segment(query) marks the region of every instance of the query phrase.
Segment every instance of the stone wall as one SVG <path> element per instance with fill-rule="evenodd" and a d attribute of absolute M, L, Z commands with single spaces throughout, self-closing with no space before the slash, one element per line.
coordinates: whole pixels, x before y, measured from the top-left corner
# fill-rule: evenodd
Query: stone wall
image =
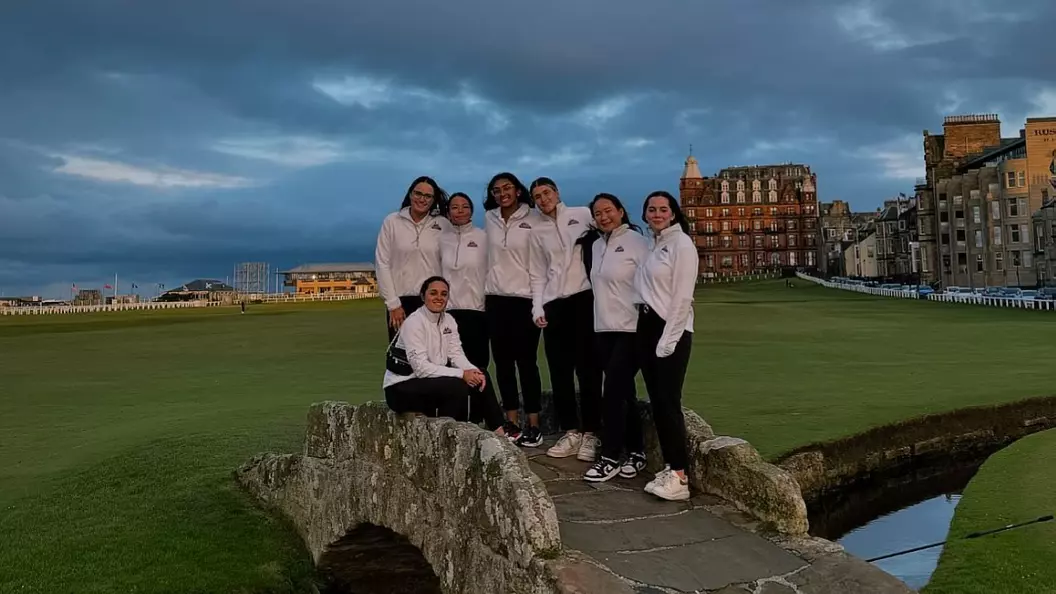
<path fill-rule="evenodd" d="M 528 468 L 522 453 L 506 440 L 471 425 L 446 419 L 400 418 L 390 412 L 382 402 L 355 406 L 334 401 L 311 406 L 303 454 L 260 454 L 237 470 L 237 479 L 249 491 L 293 521 L 315 562 L 346 535 L 370 525 L 385 528 L 405 537 L 419 550 L 438 575 L 443 593 L 498 592 L 543 594 L 558 591 L 546 560 L 559 556 L 561 544 L 555 507 L 540 480 Z"/>

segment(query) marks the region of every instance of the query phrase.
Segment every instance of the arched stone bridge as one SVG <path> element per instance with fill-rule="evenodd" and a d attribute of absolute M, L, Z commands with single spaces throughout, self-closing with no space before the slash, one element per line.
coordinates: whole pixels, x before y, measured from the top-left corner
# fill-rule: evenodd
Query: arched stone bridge
<path fill-rule="evenodd" d="M 913 592 L 901 582 L 849 555 L 833 543 L 807 536 L 806 508 L 795 480 L 787 472 L 763 461 L 749 444 L 736 438 L 716 437 L 700 416 L 686 410 L 691 462 L 689 473 L 695 497 L 687 502 L 665 502 L 641 492 L 647 478 L 590 485 L 579 479 L 586 465 L 572 459 L 547 459 L 543 449 L 523 451 L 488 431 L 448 419 L 407 418 L 392 414 L 382 402 L 355 406 L 339 402 L 321 402 L 310 407 L 303 451 L 299 454 L 262 454 L 240 467 L 236 477 L 254 496 L 292 521 L 316 563 L 349 592 L 636 594 L 672 592 L 721 592 L 725 594 L 888 593 Z M 646 423 L 651 472 L 661 466 L 652 422 Z"/>

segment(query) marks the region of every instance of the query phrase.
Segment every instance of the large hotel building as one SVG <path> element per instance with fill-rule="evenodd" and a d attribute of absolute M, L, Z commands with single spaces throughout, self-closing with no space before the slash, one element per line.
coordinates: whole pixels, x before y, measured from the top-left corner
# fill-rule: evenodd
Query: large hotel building
<path fill-rule="evenodd" d="M 705 277 L 748 274 L 788 267 L 815 269 L 817 265 L 819 247 L 818 228 L 819 215 L 816 191 L 816 176 L 808 166 L 800 164 L 767 165 L 726 168 L 713 177 L 702 176 L 696 159 L 691 154 L 686 161 L 680 182 L 680 203 L 691 225 L 691 233 L 700 253 L 700 274 Z"/>
<path fill-rule="evenodd" d="M 923 282 L 941 282 L 943 286 L 979 287 L 992 286 L 1030 286 L 1051 280 L 1051 273 L 1043 263 L 1035 264 L 1035 256 L 1044 257 L 1044 249 L 1031 237 L 1038 232 L 1031 217 L 1056 195 L 1056 118 L 1029 118 L 1016 137 L 1001 137 L 1001 121 L 995 114 L 950 116 L 945 118 L 942 134 L 923 133 L 924 157 L 927 177 L 918 181 L 916 191 L 918 204 L 921 278 Z"/>

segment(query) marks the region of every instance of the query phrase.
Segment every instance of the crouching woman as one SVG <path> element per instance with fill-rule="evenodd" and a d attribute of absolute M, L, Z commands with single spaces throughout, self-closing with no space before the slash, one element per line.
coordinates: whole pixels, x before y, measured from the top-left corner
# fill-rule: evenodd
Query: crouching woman
<path fill-rule="evenodd" d="M 419 294 L 424 306 L 409 314 L 388 348 L 383 386 L 387 404 L 395 413 L 413 413 L 431 417 L 450 417 L 464 422 L 469 416 L 470 399 L 483 390 L 486 380 L 484 374 L 469 361 L 463 351 L 455 319 L 445 313 L 448 300 L 449 284 L 443 277 L 435 276 L 424 281 Z"/>

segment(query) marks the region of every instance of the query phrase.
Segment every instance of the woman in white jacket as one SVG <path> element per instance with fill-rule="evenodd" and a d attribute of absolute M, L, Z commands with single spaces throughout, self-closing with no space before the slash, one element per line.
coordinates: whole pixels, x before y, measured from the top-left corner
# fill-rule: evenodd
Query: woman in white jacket
<path fill-rule="evenodd" d="M 696 247 L 688 234 L 688 223 L 677 202 L 669 192 L 657 191 L 648 196 L 643 207 L 643 218 L 651 230 L 652 241 L 648 255 L 637 271 L 635 281 L 639 311 L 636 338 L 636 350 L 649 397 L 659 442 L 666 467 L 645 487 L 645 491 L 667 500 L 686 500 L 690 495 L 685 471 L 687 464 L 685 424 L 681 406 L 683 386 L 691 352 L 694 316 L 692 304 L 699 266 L 699 257 Z"/>
<path fill-rule="evenodd" d="M 602 447 L 599 460 L 586 471 L 584 479 L 590 482 L 603 482 L 616 477 L 633 478 L 645 469 L 646 461 L 641 418 L 639 414 L 635 378 L 639 369 L 635 348 L 635 335 L 638 324 L 638 310 L 636 304 L 635 275 L 649 254 L 648 241 L 636 225 L 632 224 L 620 200 L 614 194 L 597 194 L 591 204 L 595 225 L 602 235 L 593 242 L 590 278 L 594 293 L 593 326 L 595 333 L 597 359 L 604 372 L 602 407 L 603 415 Z"/>
<path fill-rule="evenodd" d="M 531 253 L 531 235 L 540 222 L 528 189 L 512 173 L 504 172 L 494 176 L 488 184 L 485 204 L 485 228 L 488 250 L 488 269 L 485 281 L 485 305 L 496 371 L 496 380 L 507 419 L 504 430 L 510 440 L 523 447 L 538 447 L 543 441 L 539 425 L 539 413 L 541 409 L 541 380 L 537 360 L 540 331 L 532 318 L 532 285 L 539 272 L 533 269 Z M 522 399 L 527 421 L 522 427 L 519 412 Z M 518 389 L 518 375 L 520 380 L 520 395 Z"/>
<path fill-rule="evenodd" d="M 482 371 L 470 362 L 463 351 L 456 321 L 444 312 L 448 303 L 449 283 L 440 276 L 425 279 L 419 293 L 424 305 L 406 318 L 395 339 L 390 345 L 383 385 L 387 404 L 395 413 L 414 413 L 430 416 L 450 417 L 463 422 L 467 419 L 471 392 L 484 390 L 487 380 Z"/>
<path fill-rule="evenodd" d="M 470 422 L 477 423 L 483 420 L 488 428 L 504 435 L 503 425 L 505 421 L 492 383 L 487 371 L 490 361 L 490 344 L 487 318 L 485 312 L 485 278 L 487 271 L 487 242 L 485 232 L 473 224 L 472 218 L 474 207 L 472 200 L 465 193 L 455 192 L 449 199 L 448 217 L 451 225 L 440 237 L 442 274 L 451 284 L 447 313 L 457 322 L 463 350 L 470 362 L 485 374 L 485 386 L 471 405 Z"/>
<path fill-rule="evenodd" d="M 414 180 L 408 189 L 399 210 L 384 219 L 377 239 L 375 262 L 378 286 L 387 311 L 386 317 L 390 342 L 406 318 L 423 304 L 418 291 L 423 280 L 431 276 L 441 274 L 439 247 L 440 234 L 450 225 L 445 217 L 447 209 L 447 195 L 431 177 L 423 176 Z"/>

